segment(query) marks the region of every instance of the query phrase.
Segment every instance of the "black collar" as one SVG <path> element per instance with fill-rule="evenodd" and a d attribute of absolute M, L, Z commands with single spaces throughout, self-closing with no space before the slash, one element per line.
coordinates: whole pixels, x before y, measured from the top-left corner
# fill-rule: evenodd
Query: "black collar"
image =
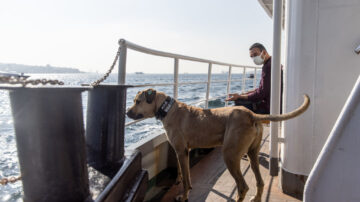
<path fill-rule="evenodd" d="M 168 96 L 164 102 L 162 104 L 159 109 L 155 114 L 156 119 L 160 119 L 161 120 L 166 116 L 168 112 L 171 108 L 175 101 L 174 99 L 169 96 Z"/>

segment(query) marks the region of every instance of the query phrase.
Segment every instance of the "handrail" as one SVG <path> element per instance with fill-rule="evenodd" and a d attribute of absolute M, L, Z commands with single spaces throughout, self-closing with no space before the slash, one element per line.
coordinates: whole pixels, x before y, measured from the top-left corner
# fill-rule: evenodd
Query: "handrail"
<path fill-rule="evenodd" d="M 195 84 L 207 84 L 206 91 L 206 96 L 204 100 L 197 101 L 196 103 L 203 102 L 205 101 L 205 108 L 208 108 L 208 104 L 209 100 L 217 99 L 221 96 L 214 98 L 210 98 L 210 83 L 223 83 L 227 82 L 227 93 L 226 97 L 228 96 L 230 89 L 231 82 L 237 81 L 242 82 L 242 91 L 245 91 L 246 79 L 246 69 L 249 68 L 254 70 L 254 76 L 253 87 L 255 87 L 257 76 L 255 71 L 261 67 L 259 67 L 233 64 L 227 63 L 204 59 L 188 56 L 161 51 L 156 50 L 144 47 L 125 40 L 126 39 L 120 39 L 119 42 L 120 47 L 118 84 L 125 84 L 126 74 L 126 64 L 127 50 L 128 48 L 136 51 L 157 56 L 172 58 L 174 59 L 174 83 L 143 84 L 128 86 L 132 88 L 135 87 L 162 86 L 174 86 L 174 98 L 177 99 L 178 95 L 178 88 L 180 85 Z M 183 82 L 179 82 L 179 59 L 204 63 L 208 63 L 208 77 L 207 81 Z M 212 68 L 213 64 L 218 65 L 229 66 L 228 79 L 226 80 L 216 80 L 212 81 L 211 77 L 212 73 Z M 242 79 L 231 79 L 232 67 L 243 68 L 242 75 Z M 134 124 L 143 120 L 143 119 L 127 122 L 124 126 L 128 126 Z M 227 106 L 229 102 L 225 101 L 225 106 Z"/>
<path fill-rule="evenodd" d="M 155 55 L 164 57 L 181 59 L 186 60 L 198 62 L 207 63 L 211 63 L 217 65 L 230 66 L 234 67 L 247 68 L 254 68 L 252 69 L 258 68 L 258 67 L 233 64 L 221 62 L 205 59 L 198 58 L 194 57 L 177 54 L 166 52 L 156 50 L 144 47 L 133 43 L 124 39 L 120 39 L 119 41 L 119 45 L 124 46 L 124 44 L 127 48 L 138 51 L 143 53 Z"/>
<path fill-rule="evenodd" d="M 170 86 L 176 84 L 174 83 L 156 83 L 152 84 L 144 84 L 132 85 L 127 88 L 130 88 L 144 87 L 157 86 Z M 229 81 L 232 82 L 237 81 L 239 82 L 243 80 L 241 79 L 236 79 L 234 80 L 215 80 L 210 82 L 213 83 L 224 83 Z M 178 83 L 178 85 L 182 85 L 195 84 L 206 84 L 209 82 L 203 81 L 199 82 L 184 82 Z M 253 86 L 255 86 L 254 84 Z M 255 79 L 254 80 L 255 82 Z"/>

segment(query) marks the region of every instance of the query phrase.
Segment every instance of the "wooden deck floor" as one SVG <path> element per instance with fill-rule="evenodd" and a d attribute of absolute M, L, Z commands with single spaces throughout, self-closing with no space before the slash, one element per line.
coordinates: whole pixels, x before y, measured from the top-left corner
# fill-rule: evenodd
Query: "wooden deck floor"
<path fill-rule="evenodd" d="M 190 191 L 189 202 L 200 202 L 204 201 L 211 202 L 235 201 L 236 195 L 237 195 L 235 182 L 225 165 L 222 157 L 221 148 L 216 148 L 206 156 L 198 163 L 193 167 L 191 169 L 192 190 Z M 262 146 L 259 157 L 260 159 L 260 169 L 265 185 L 264 191 L 262 197 L 262 201 L 267 202 L 295 202 L 299 200 L 283 193 L 282 192 L 279 186 L 279 177 L 273 177 L 269 175 L 269 157 L 268 153 L 269 149 L 269 131 L 268 127 L 264 127 L 264 130 Z M 246 158 L 241 161 L 241 169 L 244 177 L 249 187 L 250 188 L 244 201 L 249 201 L 251 197 L 255 195 L 256 189 L 256 181 L 249 164 L 249 162 Z M 182 185 L 173 185 L 161 200 L 163 202 L 173 202 L 176 195 L 180 193 L 182 189 Z"/>

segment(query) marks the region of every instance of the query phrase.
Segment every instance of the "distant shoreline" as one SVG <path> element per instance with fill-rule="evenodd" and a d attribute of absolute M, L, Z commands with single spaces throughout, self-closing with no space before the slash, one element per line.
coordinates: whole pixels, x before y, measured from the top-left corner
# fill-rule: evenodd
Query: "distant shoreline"
<path fill-rule="evenodd" d="M 29 65 L 10 63 L 0 63 L 0 71 L 4 72 L 13 73 L 35 74 L 48 74 L 67 73 L 86 73 L 79 70 L 79 69 L 67 67 L 57 67 L 49 65 L 43 66 L 33 65 Z"/>

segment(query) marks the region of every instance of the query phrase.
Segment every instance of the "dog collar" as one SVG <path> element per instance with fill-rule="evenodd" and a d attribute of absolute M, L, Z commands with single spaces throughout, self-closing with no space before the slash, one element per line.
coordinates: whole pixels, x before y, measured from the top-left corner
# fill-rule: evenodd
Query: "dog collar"
<path fill-rule="evenodd" d="M 162 104 L 159 109 L 155 114 L 156 119 L 160 119 L 161 120 L 166 116 L 168 112 L 171 108 L 175 101 L 174 99 L 169 96 L 168 96 L 164 102 Z"/>

